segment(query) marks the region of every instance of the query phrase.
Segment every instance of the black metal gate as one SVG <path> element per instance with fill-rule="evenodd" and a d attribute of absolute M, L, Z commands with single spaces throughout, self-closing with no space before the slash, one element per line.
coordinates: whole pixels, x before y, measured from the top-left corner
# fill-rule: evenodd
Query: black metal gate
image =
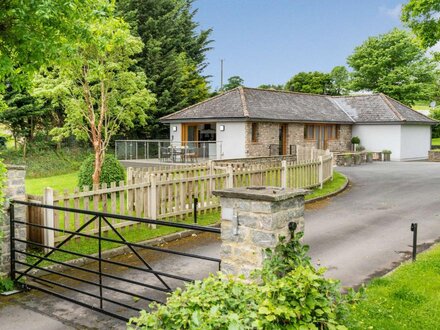
<path fill-rule="evenodd" d="M 220 269 L 220 259 L 212 257 L 128 241 L 121 229 L 117 228 L 117 221 L 132 221 L 134 226 L 165 226 L 208 233 L 205 235 L 220 234 L 220 228 L 157 220 L 146 219 L 127 216 L 19 201 L 12 201 L 10 206 L 11 260 L 11 277 L 14 282 L 25 289 L 36 289 L 90 309 L 127 321 L 129 311 L 139 311 L 147 306 L 137 307 L 131 302 L 140 300 L 163 303 L 165 294 L 170 292 L 182 282 L 190 282 L 195 280 L 179 274 L 153 269 L 143 252 L 154 253 L 164 253 L 170 255 L 190 258 L 217 263 Z M 90 217 L 75 232 L 18 220 L 14 217 L 14 204 L 19 204 L 47 209 L 57 210 L 71 214 L 80 214 Z M 66 238 L 54 247 L 15 237 L 15 230 L 17 225 L 44 229 L 69 234 Z M 103 257 L 103 245 L 107 243 L 111 243 L 126 247 L 132 257 L 130 262 L 115 258 Z M 86 254 L 71 250 L 67 247 L 77 244 L 84 244 L 85 240 L 96 242 L 96 254 Z M 78 265 L 59 257 L 67 255 L 82 258 L 88 261 Z M 88 226 L 95 222 L 99 225 L 96 234 L 85 233 Z M 41 271 L 48 275 L 41 276 L 35 271 Z M 102 233 L 104 225 L 110 232 Z M 132 275 L 124 277 L 120 273 Z M 49 264 L 58 266 L 45 267 Z M 114 268 L 108 271 L 109 266 Z"/>

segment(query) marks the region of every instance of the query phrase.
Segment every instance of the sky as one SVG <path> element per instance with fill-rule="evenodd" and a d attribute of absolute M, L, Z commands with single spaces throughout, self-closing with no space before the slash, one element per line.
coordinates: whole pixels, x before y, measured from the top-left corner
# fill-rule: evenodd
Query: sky
<path fill-rule="evenodd" d="M 262 84 L 285 84 L 290 77 L 301 71 L 316 71 L 329 72 L 336 65 L 346 65 L 346 59 L 353 51 L 355 47 L 362 44 L 368 37 L 385 33 L 396 27 L 403 28 L 399 18 L 403 0 L 196 0 L 192 7 L 198 10 L 195 19 L 202 29 L 213 28 L 211 36 L 213 49 L 207 53 L 208 66 L 203 74 L 211 76 L 211 89 L 220 88 L 220 60 L 224 59 L 224 82 L 231 76 L 237 75 L 244 79 L 244 86 L 257 87 Z"/>

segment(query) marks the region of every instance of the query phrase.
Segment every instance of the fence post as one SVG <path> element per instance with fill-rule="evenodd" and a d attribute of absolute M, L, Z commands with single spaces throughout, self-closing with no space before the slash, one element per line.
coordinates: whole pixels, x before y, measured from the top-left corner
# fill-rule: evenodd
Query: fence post
<path fill-rule="evenodd" d="M 44 226 L 51 228 L 54 228 L 54 210 L 46 208 L 44 210 Z M 48 187 L 44 189 L 43 204 L 54 206 L 54 192 L 52 188 Z M 44 243 L 46 246 L 53 247 L 55 246 L 54 231 L 49 229 L 44 229 Z M 50 252 L 52 249 L 46 248 L 46 252 Z"/>
<path fill-rule="evenodd" d="M 320 189 L 324 188 L 323 187 L 323 168 L 324 170 L 323 161 L 323 156 L 320 156 L 318 157 L 319 161 L 319 174 L 318 172 L 319 177 Z"/>
<path fill-rule="evenodd" d="M 155 174 L 151 174 L 150 177 L 150 201 L 149 206 L 150 204 L 150 209 L 151 219 L 156 220 L 157 218 L 157 192 L 156 187 L 157 189 L 157 183 L 156 176 Z"/>
<path fill-rule="evenodd" d="M 209 159 L 207 167 L 208 166 L 209 183 L 209 194 L 211 193 L 213 189 L 212 182 L 212 177 L 214 173 L 214 164 L 211 159 L 210 161 Z"/>
<path fill-rule="evenodd" d="M 233 188 L 233 169 L 231 165 L 228 165 L 227 168 L 227 172 L 228 176 L 227 180 L 226 184 L 227 182 L 227 187 L 225 188 Z"/>
<path fill-rule="evenodd" d="M 333 153 L 330 153 L 330 158 L 331 156 L 330 160 L 331 176 L 331 181 L 333 181 L 334 175 L 334 167 L 333 165 L 334 157 Z"/>
<path fill-rule="evenodd" d="M 287 188 L 287 162 L 286 160 L 282 160 L 281 163 L 281 187 L 283 188 Z"/>

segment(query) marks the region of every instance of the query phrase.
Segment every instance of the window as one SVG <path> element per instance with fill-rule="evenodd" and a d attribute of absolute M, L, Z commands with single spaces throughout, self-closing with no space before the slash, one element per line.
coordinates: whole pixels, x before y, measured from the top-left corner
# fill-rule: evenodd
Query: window
<path fill-rule="evenodd" d="M 319 125 L 314 124 L 304 125 L 304 138 L 308 140 L 314 140 L 318 138 L 318 136 L 325 136 L 326 141 L 327 140 L 332 140 L 339 139 L 340 135 L 340 125 L 327 125 L 323 124 Z"/>
<path fill-rule="evenodd" d="M 251 128 L 251 141 L 254 142 L 258 142 L 258 124 L 256 123 L 252 123 Z"/>
<path fill-rule="evenodd" d="M 305 125 L 304 132 L 304 138 L 307 139 L 311 140 L 315 139 L 315 125 Z"/>

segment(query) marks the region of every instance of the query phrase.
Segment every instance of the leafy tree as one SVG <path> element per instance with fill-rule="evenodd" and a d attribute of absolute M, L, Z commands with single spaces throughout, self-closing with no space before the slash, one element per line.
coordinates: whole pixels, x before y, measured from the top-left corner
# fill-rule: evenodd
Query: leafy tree
<path fill-rule="evenodd" d="M 87 38 L 86 22 L 95 16 L 106 12 L 110 6 L 108 0 L 56 0 L 34 1 L 9 0 L 0 2 L 0 91 L 4 89 L 7 83 L 13 86 L 20 86 L 27 83 L 30 76 L 44 64 L 64 58 L 68 49 L 67 45 L 81 39 Z"/>
<path fill-rule="evenodd" d="M 348 71 L 345 66 L 335 66 L 330 73 L 332 84 L 332 89 L 331 94 L 334 95 L 342 95 L 347 94 L 348 90 L 348 87 L 350 79 L 350 75 Z"/>
<path fill-rule="evenodd" d="M 168 135 L 168 129 L 159 123 L 159 118 L 203 100 L 208 97 L 208 87 L 206 79 L 201 73 L 206 66 L 206 53 L 209 49 L 211 29 L 199 30 L 199 24 L 195 22 L 194 18 L 196 11 L 191 8 L 193 0 L 118 0 L 118 8 L 122 16 L 131 26 L 134 34 L 139 36 L 146 45 L 138 57 L 138 65 L 145 73 L 147 77 L 147 85 L 157 97 L 156 111 L 149 119 L 148 131 L 142 126 L 137 126 L 138 130 L 137 134 L 156 138 Z"/>
<path fill-rule="evenodd" d="M 393 29 L 392 31 L 386 34 L 368 38 L 361 46 L 356 47 L 353 54 L 348 57 L 348 64 L 352 67 L 354 71 L 352 75 L 351 87 L 355 90 L 370 90 L 376 92 L 382 92 L 406 104 L 413 104 L 415 100 L 427 99 L 431 93 L 434 76 L 435 68 L 432 62 L 426 57 L 424 52 L 413 37 L 409 32 L 397 29 Z"/>
<path fill-rule="evenodd" d="M 223 91 L 227 91 L 240 86 L 243 86 L 244 82 L 244 80 L 239 76 L 231 76 L 228 80 L 226 84 L 224 84 L 222 89 Z"/>
<path fill-rule="evenodd" d="M 32 141 L 39 126 L 44 126 L 47 115 L 46 109 L 33 97 L 27 91 L 13 91 L 10 86 L 6 91 L 4 99 L 6 106 L 0 113 L 0 122 L 8 127 L 13 136 L 16 149 L 19 140 L 21 140 L 23 145 L 23 157 L 26 157 L 27 144 Z"/>
<path fill-rule="evenodd" d="M 432 137 L 435 138 L 439 138 L 440 136 L 440 124 L 434 126 L 432 130 Z M 440 121 L 440 110 L 432 110 L 430 114 L 430 117 L 436 120 Z"/>
<path fill-rule="evenodd" d="M 402 20 L 408 25 L 421 41 L 424 47 L 433 47 L 440 39 L 440 1 L 434 0 L 410 0 L 402 9 Z"/>
<path fill-rule="evenodd" d="M 258 88 L 263 89 L 267 89 L 280 90 L 284 90 L 284 85 L 280 84 L 276 85 L 277 84 L 263 84 L 259 86 L 258 87 Z"/>
<path fill-rule="evenodd" d="M 330 74 L 329 74 L 316 71 L 312 72 L 301 72 L 293 76 L 285 85 L 285 89 L 290 91 L 307 93 L 322 94 L 330 94 L 332 87 L 332 80 Z"/>
<path fill-rule="evenodd" d="M 143 44 L 140 39 L 131 35 L 128 25 L 120 19 L 111 17 L 101 19 L 97 19 L 89 23 L 89 32 L 91 37 L 77 44 L 77 48 L 72 51 L 71 59 L 51 72 L 46 72 L 44 77 L 40 77 L 41 86 L 38 92 L 41 97 L 60 96 L 66 112 L 65 125 L 61 128 L 56 128 L 51 132 L 59 139 L 73 134 L 79 139 L 88 139 L 92 144 L 95 156 L 93 183 L 99 183 L 105 152 L 113 136 L 123 127 L 132 127 L 136 119 L 143 125 L 148 118 L 147 111 L 155 100 L 151 93 L 146 89 L 146 78 L 143 72 L 129 71 L 136 64 L 132 57 L 142 51 Z M 61 86 L 59 92 L 55 93 L 57 86 Z"/>

